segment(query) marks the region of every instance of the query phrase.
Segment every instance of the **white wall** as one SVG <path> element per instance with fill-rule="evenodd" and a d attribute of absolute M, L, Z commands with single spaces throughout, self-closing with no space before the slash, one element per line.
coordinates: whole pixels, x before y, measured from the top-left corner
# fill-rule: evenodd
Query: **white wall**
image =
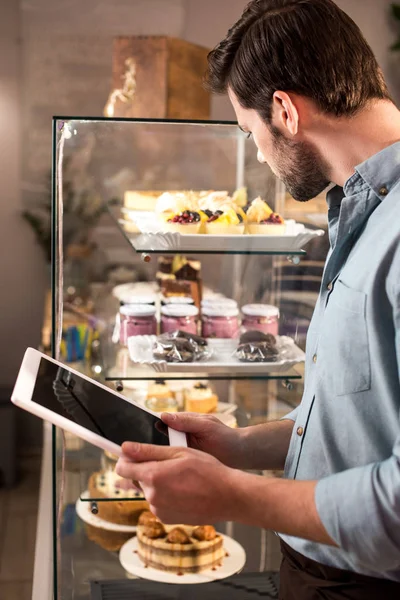
<path fill-rule="evenodd" d="M 20 168 L 22 154 L 23 202 L 27 206 L 41 195 L 37 191 L 47 180 L 51 157 L 50 116 L 61 113 L 98 115 L 101 111 L 109 90 L 112 36 L 126 34 L 169 34 L 210 47 L 216 44 L 239 15 L 246 4 L 245 0 L 82 0 L 1 0 L 0 37 L 0 284 L 0 385 L 12 383 L 23 350 L 28 344 L 37 345 L 40 331 L 44 289 L 46 285 L 46 271 L 40 250 L 35 244 L 30 229 L 18 218 L 21 209 Z M 357 21 L 374 49 L 392 86 L 398 85 L 396 75 L 400 55 L 389 56 L 388 48 L 396 33 L 388 15 L 390 0 L 338 0 L 339 5 Z M 234 118 L 227 99 L 217 97 L 213 102 L 212 118 Z"/>

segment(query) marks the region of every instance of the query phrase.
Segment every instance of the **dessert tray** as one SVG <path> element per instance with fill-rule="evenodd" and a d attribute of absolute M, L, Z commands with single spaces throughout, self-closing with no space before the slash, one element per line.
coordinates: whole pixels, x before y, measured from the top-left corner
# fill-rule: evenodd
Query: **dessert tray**
<path fill-rule="evenodd" d="M 276 373 L 288 370 L 297 363 L 305 362 L 305 354 L 294 342 L 291 338 L 284 336 L 277 336 L 277 348 L 279 353 L 275 362 L 242 362 L 234 356 L 239 340 L 235 339 L 207 339 L 208 345 L 211 355 L 208 359 L 195 362 L 171 362 L 155 359 L 153 355 L 153 346 L 157 338 L 156 336 L 135 336 L 128 338 L 128 347 L 130 358 L 133 363 L 150 366 L 157 372 L 163 373 L 186 372 L 195 373 L 199 372 L 218 375 L 222 375 L 231 370 L 237 374 L 250 375 L 248 374 L 261 375 L 267 373 Z"/>
<path fill-rule="evenodd" d="M 311 239 L 322 236 L 325 232 L 321 229 L 312 230 L 293 220 L 286 220 L 286 231 L 284 235 L 252 235 L 248 234 L 236 235 L 188 234 L 183 234 L 176 232 L 162 232 L 154 214 L 150 212 L 125 211 L 130 218 L 135 222 L 141 233 L 129 238 L 136 251 L 146 251 L 161 252 L 170 250 L 194 252 L 282 252 L 300 252 Z M 125 224 L 128 222 L 121 219 L 120 224 Z"/>
<path fill-rule="evenodd" d="M 122 566 L 130 575 L 158 582 L 174 584 L 194 584 L 207 583 L 229 577 L 241 571 L 245 565 L 246 559 L 245 551 L 239 543 L 224 534 L 219 534 L 223 537 L 224 543 L 224 548 L 228 556 L 224 558 L 221 567 L 216 567 L 215 570 L 210 569 L 197 573 L 186 573 L 183 575 L 162 571 L 151 567 L 145 567 L 137 553 L 138 541 L 136 537 L 129 540 L 122 546 L 119 554 L 119 558 Z"/>
<path fill-rule="evenodd" d="M 90 497 L 89 491 L 86 490 L 76 502 L 75 508 L 77 516 L 88 525 L 106 530 L 116 532 L 127 533 L 131 532 L 133 534 L 137 531 L 137 526 L 116 524 L 105 520 L 92 513 L 90 508 L 91 502 L 89 501 Z"/>

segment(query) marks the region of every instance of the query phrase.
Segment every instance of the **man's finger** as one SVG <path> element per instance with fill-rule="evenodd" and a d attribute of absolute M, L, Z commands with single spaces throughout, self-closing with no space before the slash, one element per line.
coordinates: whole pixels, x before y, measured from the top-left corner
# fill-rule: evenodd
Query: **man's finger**
<path fill-rule="evenodd" d="M 124 442 L 122 445 L 123 455 L 127 458 L 136 463 L 140 462 L 157 461 L 169 460 L 176 457 L 180 452 L 182 450 L 176 447 L 152 445 L 150 444 L 142 444 L 135 442 Z"/>
<path fill-rule="evenodd" d="M 173 429 L 188 433 L 200 433 L 208 423 L 206 422 L 215 419 L 207 415 L 200 415 L 196 413 L 191 413 L 162 413 L 161 418 L 163 422 Z"/>
<path fill-rule="evenodd" d="M 138 463 L 134 463 L 121 457 L 118 461 L 116 466 L 115 471 L 120 477 L 142 483 L 146 484 L 148 480 L 149 475 L 158 467 L 157 462 Z"/>

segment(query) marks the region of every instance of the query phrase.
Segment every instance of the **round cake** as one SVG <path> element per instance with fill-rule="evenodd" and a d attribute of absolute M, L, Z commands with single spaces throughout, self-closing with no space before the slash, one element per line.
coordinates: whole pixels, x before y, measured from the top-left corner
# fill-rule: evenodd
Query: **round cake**
<path fill-rule="evenodd" d="M 188 412 L 203 413 L 203 414 L 215 412 L 217 410 L 218 402 L 218 397 L 207 384 L 197 383 L 191 389 L 185 390 L 184 394 L 185 406 L 185 411 Z"/>
<path fill-rule="evenodd" d="M 110 522 L 123 525 L 137 525 L 141 513 L 149 509 L 149 505 L 142 494 L 135 489 L 120 489 L 116 484 L 123 480 L 112 471 L 100 471 L 92 474 L 89 480 L 88 486 L 90 497 L 94 499 L 104 500 L 109 498 L 109 501 L 99 501 L 97 504 L 99 517 Z M 130 500 L 117 500 L 120 498 L 128 499 Z"/>
<path fill-rule="evenodd" d="M 187 573 L 196 573 L 208 569 L 215 569 L 220 566 L 225 555 L 222 536 L 216 532 L 213 526 L 163 525 L 151 512 L 144 512 L 139 519 L 139 524 L 137 533 L 139 558 L 146 566 L 180 575 Z"/>

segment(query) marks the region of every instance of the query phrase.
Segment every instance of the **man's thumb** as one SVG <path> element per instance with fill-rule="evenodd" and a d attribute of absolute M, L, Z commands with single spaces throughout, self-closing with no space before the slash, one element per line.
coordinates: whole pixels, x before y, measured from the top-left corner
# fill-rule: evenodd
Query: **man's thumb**
<path fill-rule="evenodd" d="M 204 415 L 200 415 L 196 413 L 162 413 L 161 418 L 164 423 L 173 429 L 183 432 L 188 433 L 197 433 L 203 430 L 205 426 L 205 422 Z"/>

